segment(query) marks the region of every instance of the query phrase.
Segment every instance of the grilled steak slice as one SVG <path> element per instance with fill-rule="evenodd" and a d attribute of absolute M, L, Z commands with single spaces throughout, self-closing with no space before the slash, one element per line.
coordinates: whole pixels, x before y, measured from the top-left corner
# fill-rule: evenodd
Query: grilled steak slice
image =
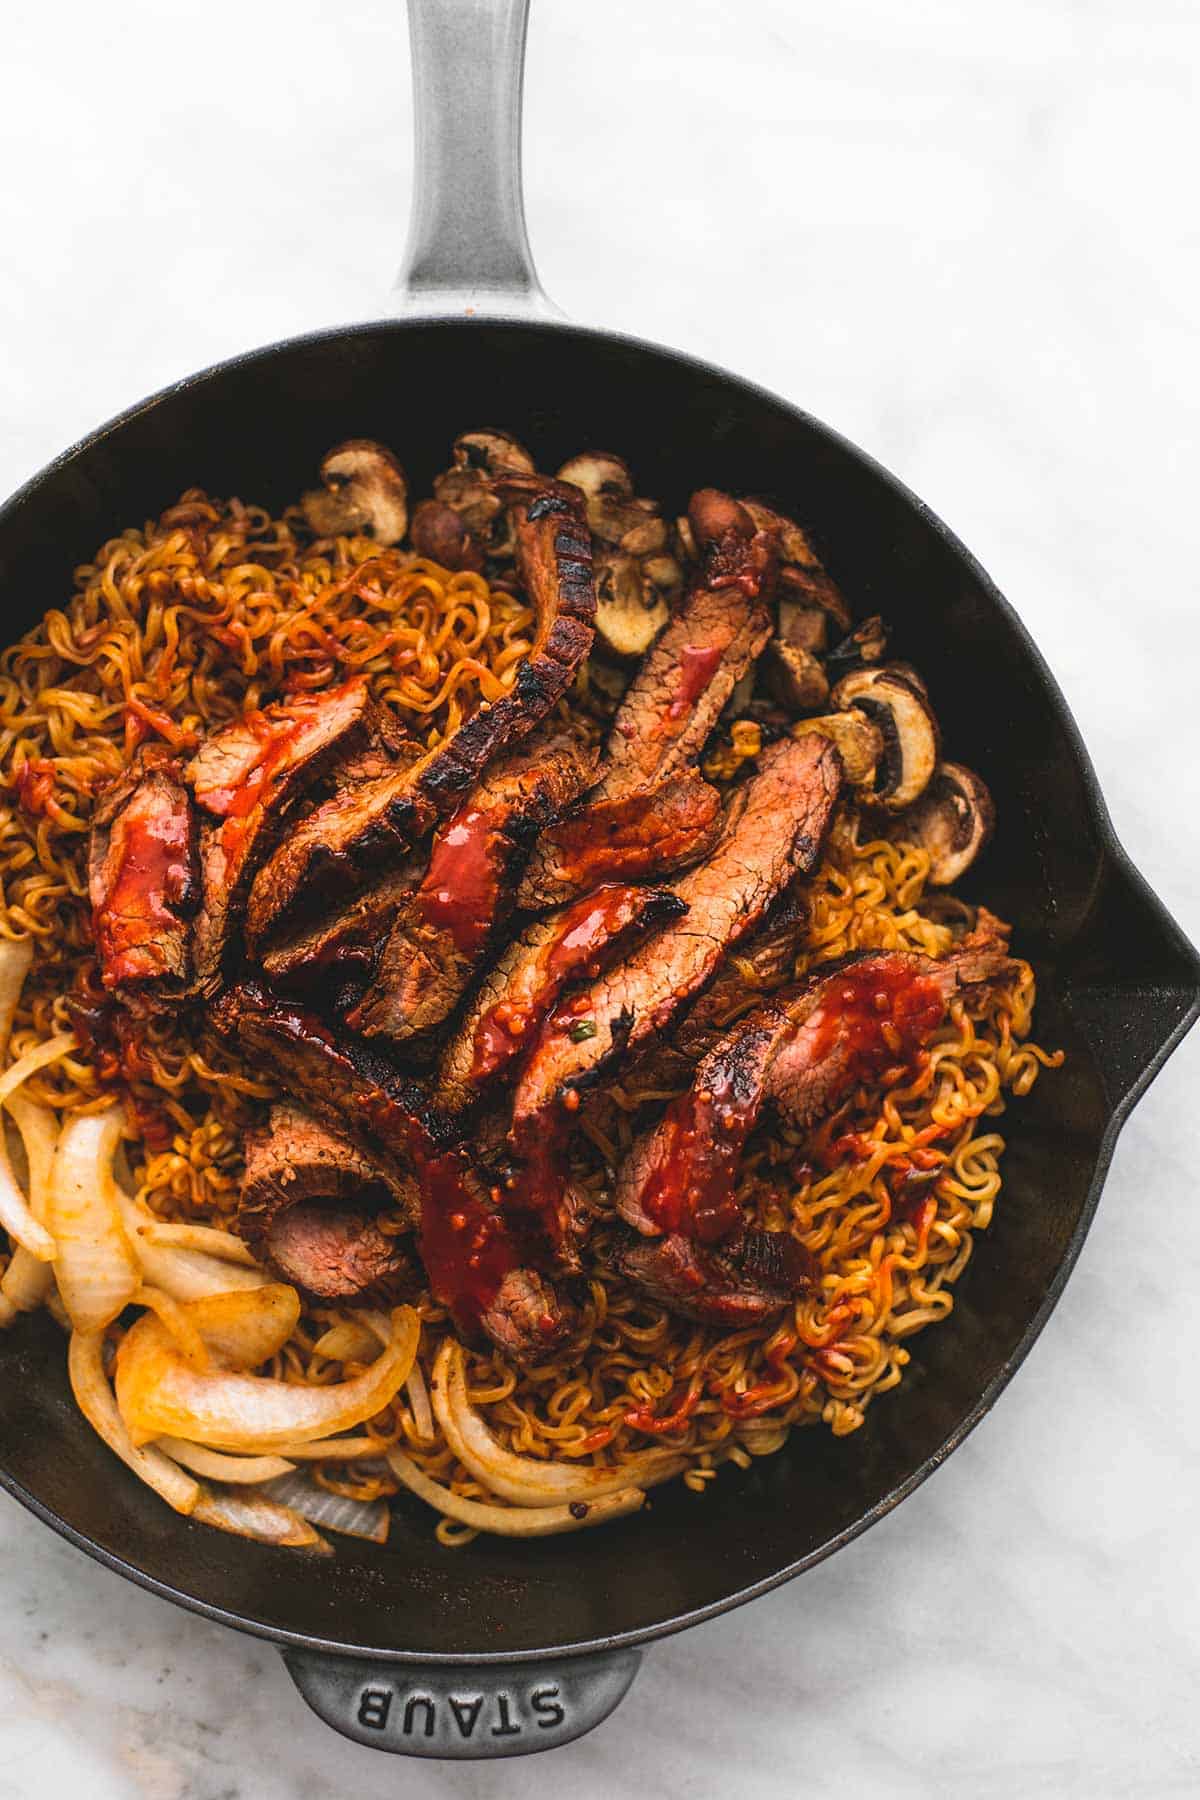
<path fill-rule="evenodd" d="M 574 735 L 560 733 L 522 747 L 487 773 L 434 840 L 428 870 L 395 919 L 371 983 L 347 1023 L 367 1036 L 384 1036 L 399 1044 L 440 1026 L 458 1004 L 476 968 L 514 904 L 510 878 L 544 825 L 578 794 L 592 773 L 593 759 Z"/>
<path fill-rule="evenodd" d="M 742 1216 L 735 1192 L 745 1145 L 768 1100 L 795 1127 L 807 1126 L 861 1080 L 895 1080 L 911 1067 L 944 1018 L 949 1001 L 962 990 L 1012 979 L 1022 965 L 994 951 L 970 950 L 939 961 L 905 952 L 860 952 L 813 972 L 799 985 L 773 998 L 741 1021 L 700 1061 L 690 1090 L 671 1103 L 661 1121 L 635 1145 L 618 1178 L 614 1199 L 621 1217 L 645 1235 L 680 1234 L 706 1247 L 718 1244 L 742 1230 Z"/>
<path fill-rule="evenodd" d="M 130 767 L 105 790 L 95 811 L 89 848 L 89 887 L 93 934 L 104 987 L 117 991 L 126 1003 L 147 1009 L 179 999 L 188 983 L 191 965 L 188 919 L 199 899 L 195 821 L 179 765 L 160 749 L 146 745 L 137 753 Z"/>
<path fill-rule="evenodd" d="M 275 983 L 307 990 L 320 986 L 324 990 L 362 983 L 369 978 L 396 917 L 420 875 L 420 863 L 413 858 L 371 884 L 337 910 L 280 938 L 262 955 L 262 968 Z"/>
<path fill-rule="evenodd" d="M 721 829 L 721 805 L 718 791 L 689 768 L 648 789 L 613 799 L 587 800 L 541 836 L 521 883 L 517 903 L 528 909 L 559 905 L 601 883 L 662 879 L 701 859 L 712 847 Z"/>
<path fill-rule="evenodd" d="M 410 1196 L 420 1252 L 434 1296 L 449 1308 L 463 1332 L 484 1331 L 511 1354 L 529 1359 L 547 1354 L 573 1326 L 573 1314 L 548 1285 L 528 1271 L 529 1256 L 469 1155 L 429 1110 L 426 1094 L 418 1084 L 399 1075 L 367 1045 L 338 1036 L 313 1015 L 248 981 L 222 994 L 211 1013 L 215 1028 L 266 1068 L 329 1128 L 353 1139 L 395 1193 Z M 523 1338 L 508 1298 L 511 1289 L 536 1290 L 545 1303 Z"/>
<path fill-rule="evenodd" d="M 702 1057 L 759 996 L 774 991 L 793 977 L 803 931 L 809 919 L 803 880 L 798 880 L 781 894 L 756 932 L 729 952 L 710 983 L 677 1026 L 673 1040 L 675 1048 L 693 1063 Z"/>
<path fill-rule="evenodd" d="M 299 793 L 311 787 L 337 758 L 365 753 L 387 754 L 403 741 L 392 718 L 371 700 L 365 682 L 358 678 L 326 693 L 298 696 L 250 714 L 213 734 L 188 765 L 186 774 L 198 805 L 211 819 L 201 837 L 202 902 L 196 925 L 194 991 L 198 996 L 213 992 L 219 980 L 223 961 L 255 868 L 282 814 Z"/>
<path fill-rule="evenodd" d="M 812 1286 L 816 1274 L 812 1257 L 790 1234 L 743 1226 L 738 1234 L 717 1246 L 705 1247 L 680 1232 L 649 1240 L 630 1233 L 615 1254 L 616 1266 L 629 1280 L 673 1312 L 702 1323 L 732 1329 L 760 1326 Z"/>
<path fill-rule="evenodd" d="M 603 966 L 636 941 L 683 915 L 685 904 L 671 891 L 614 884 L 603 886 L 560 911 L 530 924 L 509 946 L 485 976 L 441 1062 L 437 1090 L 440 1105 L 454 1113 L 471 1104 L 484 1089 L 510 1073 L 565 987 L 576 980 L 598 976 Z"/>
<path fill-rule="evenodd" d="M 537 618 L 534 642 L 509 691 L 493 704 L 484 703 L 455 733 L 408 768 L 360 784 L 351 806 L 340 795 L 314 811 L 290 836 L 260 873 L 251 898 L 251 929 L 259 937 L 319 900 L 350 893 L 460 804 L 487 763 L 539 723 L 568 688 L 591 646 L 595 605 L 590 541 L 582 495 L 571 486 L 538 477 L 514 475 L 497 478 L 494 489 L 510 507 L 516 535 L 518 569 Z"/>
<path fill-rule="evenodd" d="M 235 1230 L 286 1279 L 318 1299 L 347 1299 L 362 1296 L 387 1278 L 406 1272 L 410 1265 L 395 1239 L 380 1230 L 372 1215 L 382 1207 L 395 1204 L 397 1195 L 377 1166 L 342 1134 L 330 1130 L 297 1104 L 287 1101 L 272 1105 L 269 1123 L 246 1135 L 246 1166 Z"/>
<path fill-rule="evenodd" d="M 764 648 L 772 627 L 765 600 L 772 592 L 776 563 L 771 535 L 759 531 L 745 509 L 729 497 L 703 489 L 695 495 L 688 510 L 700 557 L 700 569 L 680 608 L 643 661 L 615 715 L 593 799 L 608 800 L 646 791 L 695 760 L 738 682 Z"/>
<path fill-rule="evenodd" d="M 815 864 L 840 786 L 840 761 L 831 744 L 813 735 L 772 745 L 762 756 L 757 774 L 731 797 L 720 839 L 707 861 L 678 880 L 672 888 L 689 912 L 547 1019 L 524 1070 L 514 1101 L 514 1128 L 520 1138 L 535 1119 L 552 1120 L 560 1102 L 575 1108 L 580 1086 L 592 1083 L 621 1049 L 639 1050 L 668 1027 L 684 1004 L 705 985 L 728 949 L 753 929 L 785 884 Z M 585 1023 L 595 1027 L 590 1036 L 580 1033 Z"/>
<path fill-rule="evenodd" d="M 660 879 L 699 860 L 711 848 L 719 829 L 719 797 L 691 767 L 738 682 L 769 639 L 772 620 L 760 596 L 770 594 L 776 567 L 773 536 L 760 530 L 740 503 L 708 489 L 695 494 L 689 511 L 700 554 L 700 569 L 682 604 L 643 661 L 613 720 L 597 782 L 583 805 L 544 836 L 526 874 L 520 897 L 524 906 L 559 904 L 601 881 Z"/>

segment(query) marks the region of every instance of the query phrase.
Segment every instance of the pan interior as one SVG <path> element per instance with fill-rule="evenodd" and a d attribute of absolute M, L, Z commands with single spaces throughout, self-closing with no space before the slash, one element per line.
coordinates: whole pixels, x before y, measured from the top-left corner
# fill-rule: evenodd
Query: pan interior
<path fill-rule="evenodd" d="M 322 452 L 342 437 L 375 436 L 394 448 L 422 493 L 460 430 L 491 423 L 512 429 L 550 470 L 582 447 L 615 448 L 633 464 L 640 490 L 681 511 L 692 488 L 706 483 L 764 495 L 805 522 L 859 617 L 879 611 L 892 624 L 896 651 L 924 672 L 950 754 L 980 769 L 994 792 L 1000 827 L 969 885 L 1017 925 L 1016 946 L 1039 967 L 1039 1041 L 1068 1048 L 1068 1062 L 1008 1114 L 1004 1192 L 992 1228 L 980 1237 L 948 1323 L 912 1339 L 906 1382 L 871 1408 L 865 1428 L 845 1440 L 811 1429 L 743 1475 L 726 1470 L 704 1497 L 666 1489 L 643 1515 L 591 1534 L 515 1545 L 484 1538 L 459 1551 L 439 1547 L 426 1509 L 401 1501 L 386 1550 L 340 1542 L 336 1559 L 309 1559 L 244 1543 L 177 1518 L 113 1459 L 76 1413 L 67 1385 L 62 1335 L 45 1316 L 24 1320 L 0 1341 L 0 1477 L 53 1522 L 139 1578 L 252 1629 L 350 1647 L 437 1657 L 519 1654 L 653 1633 L 820 1556 L 890 1502 L 961 1434 L 1022 1353 L 1073 1259 L 1110 1149 L 1115 1113 L 1154 1055 L 1191 1014 L 1196 979 L 1190 951 L 1114 846 L 1065 707 L 1012 614 L 945 529 L 860 453 L 785 404 L 716 371 L 627 340 L 534 325 L 378 325 L 283 345 L 202 375 L 130 414 L 48 470 L 0 514 L 0 584 L 10 640 L 69 592 L 71 569 L 121 527 L 153 516 L 190 485 L 280 508 L 311 482 Z"/>

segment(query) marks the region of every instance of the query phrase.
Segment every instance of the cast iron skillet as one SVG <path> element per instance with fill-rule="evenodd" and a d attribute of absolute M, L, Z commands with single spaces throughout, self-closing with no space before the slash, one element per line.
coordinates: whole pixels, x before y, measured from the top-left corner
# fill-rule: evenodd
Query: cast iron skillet
<path fill-rule="evenodd" d="M 982 770 L 995 793 L 1000 829 L 971 881 L 1017 932 L 1040 977 L 1039 1039 L 1069 1054 L 1009 1116 L 1004 1200 L 957 1290 L 952 1321 L 913 1340 L 911 1373 L 848 1441 L 814 1430 L 743 1475 L 727 1470 L 704 1499 L 665 1489 L 645 1514 L 582 1537 L 517 1544 L 482 1537 L 465 1550 L 441 1550 L 424 1507 L 401 1500 L 387 1549 L 339 1543 L 336 1559 L 304 1559 L 181 1521 L 118 1464 L 81 1419 L 68 1393 L 61 1333 L 44 1315 L 23 1321 L 0 1346 L 0 1481 L 46 1523 L 114 1570 L 213 1619 L 277 1641 L 302 1694 L 325 1720 L 358 1741 L 409 1754 L 472 1757 L 517 1754 L 565 1742 L 604 1719 L 630 1685 L 643 1643 L 729 1608 L 813 1566 L 897 1504 L 956 1447 L 992 1404 L 1040 1332 L 1079 1253 L 1122 1120 L 1200 1011 L 1200 962 L 1119 847 L 1065 701 L 1017 617 L 966 550 L 919 501 L 862 452 L 797 409 L 721 371 L 627 338 L 555 324 L 537 285 L 523 229 L 518 153 L 520 76 L 527 0 L 410 0 L 418 113 L 417 199 L 404 292 L 411 316 L 281 343 L 193 377 L 124 414 L 38 475 L 0 513 L 0 585 L 13 638 L 69 591 L 71 569 L 119 526 L 155 514 L 190 484 L 280 507 L 310 482 L 323 450 L 345 436 L 377 437 L 399 449 L 421 493 L 459 430 L 491 421 L 512 427 L 548 469 L 584 445 L 614 446 L 630 458 L 643 490 L 678 510 L 700 483 L 765 494 L 815 527 L 824 554 L 859 617 L 879 610 L 894 624 L 896 646 L 926 675 L 950 752 Z"/>

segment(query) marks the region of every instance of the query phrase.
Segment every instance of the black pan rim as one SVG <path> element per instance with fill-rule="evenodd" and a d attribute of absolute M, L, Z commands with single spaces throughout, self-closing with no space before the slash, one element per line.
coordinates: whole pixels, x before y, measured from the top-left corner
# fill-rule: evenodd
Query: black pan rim
<path fill-rule="evenodd" d="M 1077 1262 L 1093 1220 L 1117 1140 L 1131 1110 L 1200 1015 L 1200 956 L 1127 854 L 1116 835 L 1091 759 L 1064 694 L 1018 613 L 967 548 L 933 510 L 878 461 L 839 432 L 761 385 L 706 361 L 628 334 L 551 320 L 432 316 L 364 321 L 305 333 L 220 361 L 163 388 L 120 413 L 58 455 L 0 506 L 0 529 L 46 481 L 93 450 L 110 434 L 169 398 L 281 353 L 352 336 L 418 331 L 425 327 L 549 332 L 589 342 L 613 343 L 674 362 L 697 375 L 735 384 L 754 399 L 789 412 L 797 424 L 864 465 L 939 536 L 1005 618 L 1062 725 L 1080 771 L 1093 825 L 1111 869 L 1137 891 L 1190 972 L 1190 1004 L 1113 1108 L 1101 1140 L 1084 1207 L 1050 1285 L 1011 1356 L 939 1448 L 868 1511 L 815 1550 L 763 1578 L 706 1605 L 627 1632 L 528 1650 L 468 1650 L 431 1656 L 288 1631 L 259 1619 L 206 1603 L 108 1551 L 70 1525 L 0 1466 L 0 1486 L 39 1520 L 99 1564 L 149 1592 L 212 1621 L 284 1647 L 403 1666 L 509 1666 L 634 1648 L 704 1623 L 777 1588 L 825 1560 L 891 1512 L 943 1464 L 989 1412 L 1038 1340 Z"/>

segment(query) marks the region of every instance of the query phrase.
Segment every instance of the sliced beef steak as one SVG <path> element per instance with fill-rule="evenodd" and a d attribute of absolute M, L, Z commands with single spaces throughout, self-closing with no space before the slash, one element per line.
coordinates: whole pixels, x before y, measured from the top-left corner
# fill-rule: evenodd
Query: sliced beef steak
<path fill-rule="evenodd" d="M 370 986 L 347 1021 L 355 1030 L 402 1044 L 440 1026 L 456 1006 L 514 902 L 511 879 L 539 832 L 584 788 L 593 770 L 593 758 L 574 734 L 558 733 L 525 745 L 492 768 L 435 838 L 426 874 L 401 909 L 391 929 Z"/>
<path fill-rule="evenodd" d="M 314 811 L 292 834 L 260 872 L 251 900 L 251 929 L 259 938 L 294 916 L 332 898 L 351 893 L 462 802 L 489 761 L 535 727 L 566 692 L 591 645 L 595 607 L 590 541 L 582 495 L 569 485 L 533 476 L 514 475 L 497 478 L 494 489 L 510 508 L 515 527 L 518 569 L 538 622 L 530 652 L 518 668 L 512 688 L 493 704 L 484 703 L 456 732 L 408 768 L 359 784 L 351 806 L 340 795 Z"/>
<path fill-rule="evenodd" d="M 663 1271 L 684 1270 L 688 1260 L 675 1240 L 695 1246 L 697 1270 L 709 1252 L 743 1242 L 746 1229 L 737 1196 L 738 1177 L 746 1144 L 768 1100 L 791 1125 L 806 1126 L 861 1080 L 896 1080 L 909 1070 L 943 1020 L 950 1000 L 962 990 L 1012 979 L 1022 966 L 994 950 L 968 950 L 938 961 L 907 952 L 863 952 L 812 973 L 799 987 L 780 994 L 738 1023 L 699 1063 L 691 1089 L 672 1102 L 662 1120 L 636 1144 L 618 1177 L 614 1202 L 623 1219 L 641 1233 L 670 1245 L 656 1259 L 635 1251 L 621 1263 L 628 1273 L 648 1269 L 654 1293 L 668 1304 Z M 679 1301 L 690 1317 L 708 1316 L 704 1289 L 680 1272 Z M 710 1315 L 723 1321 L 727 1315 L 719 1309 Z"/>
<path fill-rule="evenodd" d="M 754 1328 L 772 1319 L 784 1306 L 810 1289 L 815 1279 L 814 1260 L 799 1242 L 786 1233 L 745 1227 L 735 1236 L 717 1246 L 705 1247 L 680 1232 L 649 1240 L 629 1233 L 616 1253 L 616 1265 L 627 1278 L 673 1312 L 701 1323 L 732 1329 Z"/>
<path fill-rule="evenodd" d="M 694 495 L 690 515 L 700 557 L 700 569 L 680 608 L 642 662 L 614 717 L 597 782 L 581 807 L 542 838 L 524 880 L 520 902 L 527 906 L 559 904 L 599 881 L 662 878 L 699 860 L 711 848 L 719 827 L 719 796 L 691 767 L 738 682 L 769 640 L 772 620 L 762 597 L 770 594 L 776 566 L 773 543 L 738 502 L 708 489 Z"/>
<path fill-rule="evenodd" d="M 720 840 L 706 862 L 676 881 L 672 890 L 689 911 L 547 1019 L 529 1058 L 514 1100 L 514 1129 L 522 1135 L 535 1119 L 553 1120 L 560 1104 L 577 1107 L 579 1087 L 592 1083 L 622 1049 L 639 1050 L 670 1025 L 681 1009 L 707 982 L 729 948 L 753 929 L 786 883 L 815 864 L 839 791 L 841 762 L 829 741 L 812 736 L 778 743 L 763 753 L 757 774 L 731 797 Z"/>
<path fill-rule="evenodd" d="M 639 940 L 684 915 L 685 903 L 669 890 L 609 883 L 552 915 L 534 921 L 511 943 L 486 974 L 441 1061 L 437 1087 L 439 1104 L 454 1113 L 466 1107 L 491 1085 L 510 1075 L 563 990 L 571 983 L 598 976 L 604 966 Z"/>
<path fill-rule="evenodd" d="M 498 1191 L 491 1188 L 462 1145 L 454 1142 L 430 1109 L 424 1089 L 401 1076 L 366 1044 L 337 1035 L 315 1016 L 250 982 L 224 992 L 212 1012 L 214 1027 L 272 1074 L 324 1123 L 351 1138 L 383 1176 L 393 1193 L 406 1196 L 432 1293 L 449 1308 L 463 1332 L 483 1331 L 511 1354 L 527 1360 L 548 1354 L 573 1326 L 573 1312 L 530 1266 L 526 1246 L 500 1210 Z M 538 1312 L 518 1305 L 516 1297 L 534 1293 L 542 1303 Z"/>
<path fill-rule="evenodd" d="M 337 759 L 368 753 L 387 757 L 403 740 L 391 716 L 371 699 L 364 681 L 355 679 L 334 690 L 279 702 L 235 721 L 209 737 L 185 770 L 198 805 L 209 817 L 201 839 L 202 902 L 196 925 L 194 991 L 198 996 L 213 992 L 254 872 L 290 802 L 324 776 Z"/>
<path fill-rule="evenodd" d="M 666 878 L 702 858 L 713 846 L 722 826 L 720 793 L 689 767 L 648 790 L 612 799 L 588 800 L 541 836 L 519 888 L 519 904 L 529 910 L 561 904 L 603 882 L 625 882 Z"/>
<path fill-rule="evenodd" d="M 128 770 L 107 787 L 95 811 L 89 848 L 89 887 L 93 934 L 104 987 L 117 991 L 127 1004 L 148 1008 L 180 998 L 189 982 L 191 967 L 189 919 L 199 899 L 195 819 L 180 767 L 161 750 L 146 745 L 137 754 Z"/>
<path fill-rule="evenodd" d="M 336 910 L 279 938 L 262 956 L 262 968 L 275 983 L 307 991 L 319 989 L 330 997 L 357 983 L 359 991 L 371 975 L 397 915 L 423 873 L 420 859 L 412 858 L 376 880 Z"/>
<path fill-rule="evenodd" d="M 247 1135 L 245 1172 L 235 1230 L 286 1279 L 318 1300 L 355 1299 L 409 1271 L 411 1266 L 394 1236 L 382 1232 L 373 1216 L 383 1207 L 395 1205 L 396 1195 L 379 1168 L 340 1132 L 332 1131 L 297 1104 L 287 1101 L 272 1105 L 269 1123 Z"/>

